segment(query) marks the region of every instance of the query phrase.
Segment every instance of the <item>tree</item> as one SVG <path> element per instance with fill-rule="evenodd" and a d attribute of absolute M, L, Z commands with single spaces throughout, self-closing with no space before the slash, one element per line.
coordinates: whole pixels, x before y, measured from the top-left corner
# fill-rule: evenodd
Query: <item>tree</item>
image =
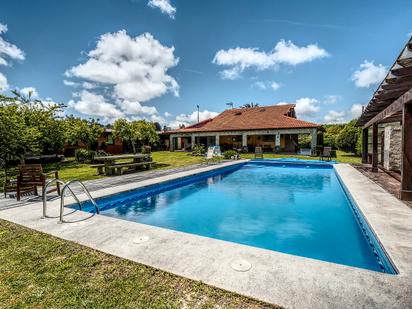
<path fill-rule="evenodd" d="M 260 104 L 256 103 L 250 102 L 252 103 L 247 103 L 240 107 L 243 108 L 250 108 L 259 107 L 259 105 Z"/>
<path fill-rule="evenodd" d="M 124 141 L 130 143 L 132 147 L 134 153 L 136 153 L 136 147 L 135 143 L 136 137 L 133 132 L 132 127 L 130 122 L 125 119 L 116 119 L 113 126 L 113 133 L 114 137 L 120 138 Z"/>
<path fill-rule="evenodd" d="M 141 143 L 143 145 L 151 145 L 155 143 L 159 140 L 159 137 L 156 131 L 156 128 L 154 124 L 145 120 L 140 120 L 136 121 L 132 121 L 132 127 L 133 131 L 135 131 L 137 139 L 137 141 Z"/>
<path fill-rule="evenodd" d="M 162 127 L 159 122 L 155 122 L 152 124 L 154 124 L 156 131 L 162 131 Z"/>
<path fill-rule="evenodd" d="M 156 129 L 154 124 L 145 120 L 139 120 L 130 122 L 125 119 L 117 119 L 114 124 L 114 129 L 113 133 L 115 137 L 118 137 L 128 142 L 132 145 L 133 152 L 136 153 L 136 148 L 137 144 L 146 145 L 151 145 L 157 142 L 159 138 L 156 132 Z"/>
<path fill-rule="evenodd" d="M 357 120 L 355 119 L 346 124 L 344 128 L 340 131 L 336 139 L 336 141 L 338 148 L 345 151 L 349 151 L 356 154 L 359 154 L 359 145 L 358 147 L 356 146 L 360 143 L 358 141 L 361 137 L 361 130 L 358 126 L 357 128 L 356 125 Z"/>
<path fill-rule="evenodd" d="M 88 150 L 90 150 L 94 144 L 101 135 L 103 133 L 104 129 L 96 120 L 92 119 L 87 120 L 79 118 L 72 116 L 70 116 L 65 119 L 64 123 L 65 131 L 65 137 L 68 143 L 72 145 L 76 145 L 79 141 L 85 144 Z"/>
<path fill-rule="evenodd" d="M 64 139 L 62 132 L 61 120 L 57 116 L 57 112 L 60 110 L 61 106 L 57 104 L 46 104 L 38 99 L 33 100 L 30 92 L 27 97 L 22 95 L 17 91 L 13 91 L 15 97 L 0 96 L 0 138 L 1 142 L 0 151 L 0 158 L 2 166 L 7 165 L 7 161 L 19 159 L 23 161 L 27 155 L 35 155 L 43 153 L 53 153 L 62 148 Z"/>

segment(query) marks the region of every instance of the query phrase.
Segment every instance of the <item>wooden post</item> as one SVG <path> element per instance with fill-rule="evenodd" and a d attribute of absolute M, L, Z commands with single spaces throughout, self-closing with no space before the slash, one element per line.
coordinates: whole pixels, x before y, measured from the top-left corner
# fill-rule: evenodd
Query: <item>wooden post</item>
<path fill-rule="evenodd" d="M 404 104 L 403 110 L 402 129 L 402 154 L 401 183 L 400 198 L 404 200 L 412 200 L 412 101 L 408 104 Z"/>
<path fill-rule="evenodd" d="M 362 162 L 363 164 L 367 164 L 368 162 L 368 128 L 364 128 L 362 131 Z"/>
<path fill-rule="evenodd" d="M 372 126 L 372 172 L 378 172 L 378 124 L 376 123 L 375 122 Z"/>

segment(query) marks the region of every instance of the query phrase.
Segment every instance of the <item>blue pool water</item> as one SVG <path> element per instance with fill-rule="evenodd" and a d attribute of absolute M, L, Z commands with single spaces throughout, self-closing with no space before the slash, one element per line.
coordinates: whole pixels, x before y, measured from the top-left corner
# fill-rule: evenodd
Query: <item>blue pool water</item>
<path fill-rule="evenodd" d="M 394 273 L 388 260 L 362 217 L 351 203 L 331 165 L 323 164 L 284 164 L 280 162 L 256 161 L 230 168 L 163 184 L 102 198 L 97 201 L 103 215 L 199 235 L 296 255 L 383 272 Z"/>

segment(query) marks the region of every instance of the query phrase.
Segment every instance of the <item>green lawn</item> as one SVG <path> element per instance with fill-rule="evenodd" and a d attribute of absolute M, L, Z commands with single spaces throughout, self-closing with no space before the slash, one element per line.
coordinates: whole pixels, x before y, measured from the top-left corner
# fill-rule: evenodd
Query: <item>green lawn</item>
<path fill-rule="evenodd" d="M 218 289 L 199 282 L 180 277 L 157 269 L 116 257 L 10 223 L 0 219 L 0 308 L 63 308 L 67 307 L 80 308 L 183 308 L 273 308 L 272 306 L 235 294 Z"/>

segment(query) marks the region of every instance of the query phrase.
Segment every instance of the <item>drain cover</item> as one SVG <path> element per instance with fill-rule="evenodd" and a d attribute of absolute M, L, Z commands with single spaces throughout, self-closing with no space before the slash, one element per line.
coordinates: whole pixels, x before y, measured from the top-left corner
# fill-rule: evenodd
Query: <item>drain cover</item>
<path fill-rule="evenodd" d="M 143 236 L 136 237 L 133 241 L 133 243 L 138 244 L 144 243 L 145 242 L 149 240 L 149 237 L 145 235 L 141 235 Z"/>
<path fill-rule="evenodd" d="M 244 260 L 236 260 L 232 262 L 230 266 L 231 266 L 231 268 L 237 271 L 241 272 L 245 272 L 250 270 L 252 266 L 248 261 Z"/>

